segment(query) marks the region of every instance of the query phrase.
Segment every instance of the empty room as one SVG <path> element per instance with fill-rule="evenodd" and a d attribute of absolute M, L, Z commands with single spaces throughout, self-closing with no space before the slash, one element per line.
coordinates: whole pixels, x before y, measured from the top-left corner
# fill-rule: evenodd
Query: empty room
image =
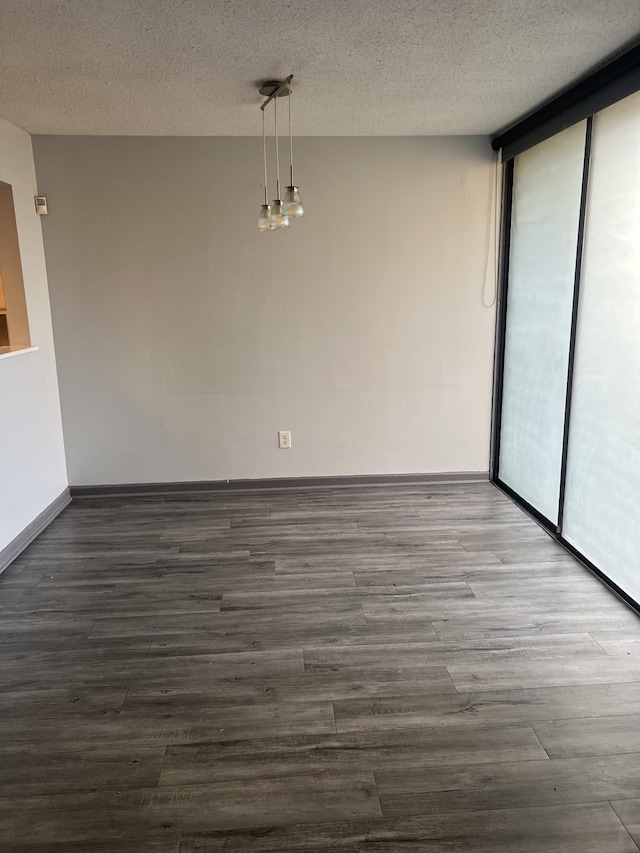
<path fill-rule="evenodd" d="M 640 853 L 640 6 L 637 0 L 271 0 L 0 0 L 0 853 Z"/>

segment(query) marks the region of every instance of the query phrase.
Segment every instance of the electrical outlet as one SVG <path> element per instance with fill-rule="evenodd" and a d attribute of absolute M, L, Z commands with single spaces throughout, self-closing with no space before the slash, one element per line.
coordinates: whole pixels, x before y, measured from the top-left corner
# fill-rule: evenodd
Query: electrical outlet
<path fill-rule="evenodd" d="M 291 444 L 291 431 L 279 431 L 278 433 L 279 449 L 290 449 L 292 445 Z"/>

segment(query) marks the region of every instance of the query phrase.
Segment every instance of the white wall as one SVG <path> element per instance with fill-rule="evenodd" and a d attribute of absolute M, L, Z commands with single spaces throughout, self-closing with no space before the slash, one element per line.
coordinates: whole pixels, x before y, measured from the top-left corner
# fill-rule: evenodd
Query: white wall
<path fill-rule="evenodd" d="M 48 196 L 50 213 L 43 225 L 49 272 L 70 483 L 85 484 L 410 472 L 487 471 L 488 459 L 494 313 L 482 304 L 489 215 L 491 152 L 485 138 L 304 138 L 296 141 L 297 173 L 307 214 L 287 232 L 259 234 L 255 228 L 261 195 L 261 138 L 161 138 L 35 137 L 34 146 L 40 191 Z M 277 450 L 277 429 L 292 429 L 293 450 Z"/>
<path fill-rule="evenodd" d="M 46 272 L 39 215 L 35 213 L 34 198 L 36 187 L 30 135 L 0 119 L 0 180 L 12 185 L 31 338 L 31 343 L 39 349 L 0 358 L 0 552 L 66 489 L 67 483 Z"/>

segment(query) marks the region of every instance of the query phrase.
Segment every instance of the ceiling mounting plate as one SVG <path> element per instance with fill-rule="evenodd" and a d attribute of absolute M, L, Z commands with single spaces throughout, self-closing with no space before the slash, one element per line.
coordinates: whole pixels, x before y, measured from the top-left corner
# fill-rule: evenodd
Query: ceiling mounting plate
<path fill-rule="evenodd" d="M 259 89 L 260 94 L 266 97 L 270 97 L 281 87 L 286 83 L 282 80 L 270 80 L 263 82 Z M 285 85 L 277 95 L 278 98 L 282 97 L 286 97 L 290 94 L 289 85 Z"/>

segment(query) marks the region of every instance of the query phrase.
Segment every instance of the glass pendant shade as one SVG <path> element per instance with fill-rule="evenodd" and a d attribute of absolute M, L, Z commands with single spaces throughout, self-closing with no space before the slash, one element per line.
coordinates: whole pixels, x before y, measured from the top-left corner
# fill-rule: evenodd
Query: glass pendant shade
<path fill-rule="evenodd" d="M 304 215 L 304 211 L 298 187 L 294 186 L 290 186 L 286 188 L 285 195 L 285 210 L 289 217 L 293 219 L 300 218 Z"/>
<path fill-rule="evenodd" d="M 279 200 L 274 200 L 271 211 L 271 221 L 276 229 L 289 228 L 289 217 L 285 210 L 285 206 L 282 201 L 278 199 Z"/>
<path fill-rule="evenodd" d="M 263 204 L 261 207 L 258 220 L 258 230 L 261 232 L 270 230 L 272 228 L 271 223 L 271 206 L 267 204 Z"/>

